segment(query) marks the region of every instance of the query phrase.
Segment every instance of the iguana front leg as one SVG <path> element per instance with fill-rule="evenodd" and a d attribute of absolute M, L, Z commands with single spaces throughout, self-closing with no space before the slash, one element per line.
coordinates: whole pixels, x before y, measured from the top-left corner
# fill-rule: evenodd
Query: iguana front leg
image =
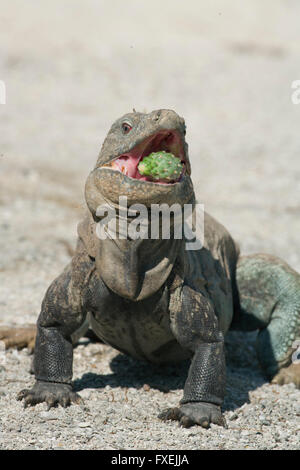
<path fill-rule="evenodd" d="M 215 315 L 212 305 L 209 300 L 200 293 L 185 285 L 182 292 L 182 307 L 176 314 L 171 316 L 171 327 L 176 338 L 181 345 L 193 353 L 193 357 L 184 389 L 184 395 L 178 408 L 167 409 L 158 416 L 162 419 L 171 419 L 178 420 L 182 426 L 188 427 L 194 424 L 198 424 L 204 427 L 209 427 L 210 423 L 225 425 L 225 421 L 221 412 L 221 406 L 225 393 L 226 372 L 225 363 L 223 334 L 218 330 L 218 321 Z"/>
<path fill-rule="evenodd" d="M 85 283 L 93 266 L 88 256 L 81 252 L 75 256 L 73 261 L 57 279 L 50 286 L 43 301 L 41 313 L 38 320 L 34 360 L 34 370 L 36 382 L 32 389 L 22 390 L 18 396 L 19 401 L 23 399 L 25 406 L 32 405 L 45 401 L 49 408 L 59 403 L 63 406 L 67 406 L 72 402 L 80 402 L 80 396 L 73 392 L 71 384 L 72 376 L 73 352 L 72 335 L 84 322 L 86 313 L 83 303 L 83 291 Z"/>
<path fill-rule="evenodd" d="M 49 408 L 59 403 L 63 406 L 67 406 L 72 402 L 79 402 L 81 397 L 72 391 L 71 381 L 72 377 L 73 348 L 70 336 L 64 329 L 62 325 L 57 325 L 55 320 L 49 314 L 49 309 L 44 306 L 38 322 L 36 344 L 34 362 L 34 370 L 36 382 L 32 389 L 24 389 L 18 395 L 19 400 L 24 399 L 24 406 L 33 405 L 45 401 Z M 55 303 L 51 302 L 51 306 L 55 308 Z M 43 322 L 47 324 L 44 327 Z"/>

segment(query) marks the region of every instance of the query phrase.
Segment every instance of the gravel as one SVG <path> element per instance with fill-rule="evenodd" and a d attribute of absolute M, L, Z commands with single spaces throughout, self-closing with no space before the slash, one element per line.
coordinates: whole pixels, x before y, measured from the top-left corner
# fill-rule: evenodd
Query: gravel
<path fill-rule="evenodd" d="M 300 272 L 299 133 L 300 106 L 291 104 L 291 81 L 299 79 L 299 25 L 300 5 L 296 1 L 254 0 L 246 5 L 230 0 L 211 2 L 190 1 L 187 9 L 179 2 L 154 0 L 148 5 L 137 0 L 115 3 L 73 0 L 41 2 L 16 0 L 6 3 L 1 12 L 0 45 L 0 70 L 7 89 L 7 104 L 0 106 L 1 129 L 0 146 L 0 322 L 19 324 L 36 321 L 42 298 L 49 284 L 69 261 L 76 238 L 76 225 L 84 210 L 83 188 L 87 174 L 94 164 L 102 141 L 113 120 L 134 107 L 138 110 L 173 108 L 186 119 L 195 186 L 199 202 L 229 229 L 240 245 L 243 253 L 266 252 L 281 256 Z M 29 373 L 31 357 L 27 351 L 3 350 L 0 342 L 0 449 L 300 449 L 300 392 L 292 384 L 281 387 L 267 383 L 261 373 L 255 354 L 255 333 L 231 332 L 227 339 L 228 389 L 223 409 L 229 429 L 212 425 L 208 431 L 197 427 L 183 429 L 173 422 L 162 423 L 157 417 L 159 411 L 180 401 L 188 364 L 175 367 L 156 367 L 137 362 L 104 345 L 82 340 L 75 350 L 74 386 L 84 399 L 84 404 L 47 411 L 44 403 L 27 409 L 15 399 L 19 389 L 31 387 L 34 378 Z"/>
<path fill-rule="evenodd" d="M 18 352 L 9 350 L 2 356 L 0 400 L 0 449 L 170 449 L 299 449 L 300 414 L 299 405 L 299 392 L 292 383 L 281 387 L 266 383 L 259 371 L 254 352 L 255 335 L 237 333 L 230 333 L 226 343 L 242 346 L 246 342 L 247 350 L 240 362 L 233 358 L 234 366 L 228 365 L 228 375 L 227 396 L 223 407 L 228 429 L 214 425 L 208 430 L 197 427 L 185 429 L 172 422 L 162 423 L 157 417 L 160 410 L 171 405 L 176 405 L 181 398 L 183 385 L 186 374 L 187 364 L 169 367 L 147 366 L 123 355 L 104 345 L 86 341 L 75 349 L 74 370 L 74 386 L 84 400 L 83 404 L 64 409 L 60 407 L 47 411 L 45 403 L 24 410 L 22 403 L 16 401 L 16 394 L 21 388 L 28 387 L 34 382 L 29 373 L 31 357 L 26 350 Z M 246 361 L 252 362 L 246 368 L 242 364 Z M 230 346 L 227 360 L 231 363 Z M 254 350 L 249 358 L 248 348 Z M 165 392 L 166 384 L 170 392 Z"/>

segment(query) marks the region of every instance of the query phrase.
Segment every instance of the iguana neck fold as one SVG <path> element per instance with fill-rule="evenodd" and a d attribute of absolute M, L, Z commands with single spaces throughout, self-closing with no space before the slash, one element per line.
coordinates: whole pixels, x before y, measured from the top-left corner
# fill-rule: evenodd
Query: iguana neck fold
<path fill-rule="evenodd" d="M 136 301 L 146 298 L 158 291 L 168 278 L 172 270 L 179 252 L 182 246 L 182 240 L 147 240 L 143 239 L 133 240 L 105 239 L 107 240 L 99 240 L 99 249 L 96 259 L 96 265 L 99 272 L 101 272 L 101 277 L 105 283 L 112 291 L 125 298 Z"/>
<path fill-rule="evenodd" d="M 170 239 L 163 239 L 160 229 L 158 239 L 148 238 L 133 239 L 127 235 L 129 231 L 129 225 L 133 222 L 133 218 L 125 214 L 123 207 L 103 197 L 100 191 L 98 191 L 97 202 L 109 206 L 115 210 L 117 222 L 113 230 L 106 230 L 106 239 L 100 239 L 97 235 L 97 225 L 100 221 L 96 214 L 90 213 L 86 219 L 79 225 L 78 232 L 90 255 L 95 258 L 97 271 L 107 286 L 115 293 L 125 298 L 135 301 L 141 300 L 150 296 L 159 290 L 168 278 L 178 257 L 184 253 L 184 239 L 176 239 L 171 235 L 174 229 L 171 218 L 170 229 Z M 149 210 L 149 217 L 146 223 L 151 223 Z"/>

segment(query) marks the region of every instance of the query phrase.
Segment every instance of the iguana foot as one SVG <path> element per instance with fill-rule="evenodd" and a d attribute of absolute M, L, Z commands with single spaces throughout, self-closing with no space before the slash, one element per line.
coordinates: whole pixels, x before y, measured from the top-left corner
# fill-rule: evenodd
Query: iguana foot
<path fill-rule="evenodd" d="M 48 410 L 52 407 L 54 407 L 59 404 L 63 407 L 66 407 L 74 403 L 78 404 L 83 402 L 82 398 L 76 393 L 72 391 L 71 385 L 58 383 L 37 381 L 31 389 L 25 389 L 19 392 L 17 399 L 20 400 L 24 399 L 24 406 L 25 408 L 30 405 L 33 406 L 37 404 L 42 402 L 46 402 L 48 406 Z"/>
<path fill-rule="evenodd" d="M 197 424 L 205 428 L 209 428 L 211 423 L 226 427 L 226 423 L 224 418 L 222 415 L 220 406 L 211 403 L 201 402 L 192 402 L 181 405 L 179 408 L 169 408 L 161 412 L 158 417 L 164 421 L 169 420 L 174 420 L 179 421 L 180 425 L 187 428 Z"/>
<path fill-rule="evenodd" d="M 15 327 L 1 326 L 0 329 L 0 341 L 3 341 L 6 349 L 16 347 L 17 349 L 21 349 L 26 347 L 32 352 L 34 349 L 36 333 L 36 325 L 29 325 L 27 326 L 20 326 L 22 327 L 14 326 Z"/>
<path fill-rule="evenodd" d="M 288 367 L 280 369 L 280 370 L 274 377 L 271 382 L 272 383 L 281 385 L 291 383 L 295 383 L 296 387 L 300 389 L 300 363 L 296 364 L 292 363 Z"/>

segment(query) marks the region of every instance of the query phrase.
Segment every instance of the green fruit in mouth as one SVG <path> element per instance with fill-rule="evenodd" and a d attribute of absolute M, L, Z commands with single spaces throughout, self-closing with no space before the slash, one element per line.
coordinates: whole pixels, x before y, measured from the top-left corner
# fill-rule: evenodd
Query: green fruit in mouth
<path fill-rule="evenodd" d="M 144 176 L 147 176 L 154 180 L 162 180 L 166 182 L 170 182 L 178 179 L 183 171 L 183 165 L 180 159 L 176 157 L 171 153 L 164 151 L 160 151 L 158 152 L 154 152 L 147 156 L 139 163 L 138 168 L 139 173 Z"/>

